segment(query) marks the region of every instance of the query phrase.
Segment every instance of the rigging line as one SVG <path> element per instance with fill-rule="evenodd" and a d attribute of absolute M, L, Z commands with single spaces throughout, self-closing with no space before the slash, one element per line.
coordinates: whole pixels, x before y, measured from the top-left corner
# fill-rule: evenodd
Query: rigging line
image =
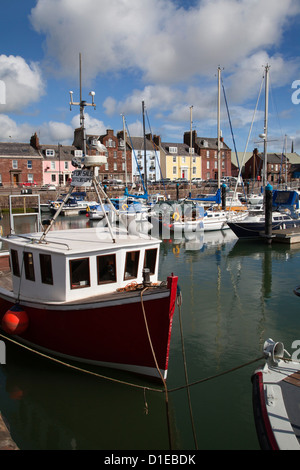
<path fill-rule="evenodd" d="M 224 97 L 225 102 L 227 111 L 228 118 L 231 131 L 232 137 L 233 142 L 236 156 L 237 161 L 239 170 L 239 176 L 241 171 L 241 170 L 239 162 L 238 157 L 235 140 L 233 131 L 231 119 L 226 95 L 225 90 L 224 84 L 222 78 L 222 86 Z M 243 189 L 245 197 L 246 197 L 245 187 L 243 182 Z M 236 194 L 237 184 L 236 186 L 235 192 Z M 232 202 L 231 200 L 231 204 L 232 206 Z"/>
<path fill-rule="evenodd" d="M 278 121 L 278 125 L 280 130 L 281 137 L 283 140 L 283 133 L 280 122 L 279 117 L 278 109 L 274 99 L 274 95 L 271 81 L 269 76 L 269 84 L 270 94 L 272 102 L 273 108 L 274 108 L 276 112 L 276 116 Z"/>
<path fill-rule="evenodd" d="M 249 142 L 256 114 L 259 103 L 260 97 L 262 91 L 264 80 L 264 76 L 263 76 L 256 104 L 255 109 L 253 115 L 251 124 L 245 148 L 241 164 L 241 168 L 242 168 L 243 166 L 245 157 Z M 240 177 L 241 171 L 242 170 L 240 169 L 239 173 L 238 178 Z"/>
<path fill-rule="evenodd" d="M 158 164 L 161 177 L 166 195 L 167 195 L 167 193 L 164 181 L 163 182 L 163 177 L 160 164 L 157 153 L 156 148 L 155 150 L 153 139 L 150 141 L 152 141 L 153 147 L 155 152 L 156 158 Z M 146 111 L 146 115 L 148 123 L 151 136 L 153 135 L 147 111 L 147 108 Z"/>
<path fill-rule="evenodd" d="M 177 302 L 179 310 L 179 318 L 180 328 L 181 338 L 182 350 L 184 366 L 185 377 L 186 383 L 186 387 L 187 391 L 189 408 L 193 434 L 195 446 L 196 450 L 198 450 L 197 438 L 196 435 L 194 422 L 192 410 L 190 392 L 188 384 L 188 378 L 186 360 L 185 349 L 184 345 L 183 332 L 182 324 L 181 311 L 181 299 L 180 297 L 180 301 Z"/>
<path fill-rule="evenodd" d="M 141 181 L 143 186 L 144 192 L 146 195 L 146 189 L 144 183 L 144 181 L 141 174 L 139 165 L 137 161 L 137 159 L 134 148 L 131 137 L 130 133 L 128 128 L 126 119 L 125 118 L 125 123 L 127 130 L 128 135 L 130 140 L 131 145 L 134 155 L 136 163 L 139 173 Z"/>

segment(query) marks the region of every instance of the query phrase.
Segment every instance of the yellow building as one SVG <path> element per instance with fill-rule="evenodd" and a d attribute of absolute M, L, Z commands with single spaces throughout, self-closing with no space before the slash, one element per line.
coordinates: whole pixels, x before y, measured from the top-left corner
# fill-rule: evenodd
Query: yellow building
<path fill-rule="evenodd" d="M 169 178 L 173 180 L 180 178 L 185 178 L 189 180 L 202 177 L 202 173 L 201 156 L 190 152 L 190 147 L 183 143 L 168 143 L 160 142 L 160 161 L 162 174 L 164 178 Z"/>

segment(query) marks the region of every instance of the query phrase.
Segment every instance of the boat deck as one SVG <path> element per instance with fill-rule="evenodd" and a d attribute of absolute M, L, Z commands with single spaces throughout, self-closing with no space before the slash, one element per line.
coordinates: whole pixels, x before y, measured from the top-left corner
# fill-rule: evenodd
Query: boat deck
<path fill-rule="evenodd" d="M 54 304 L 56 305 L 61 304 L 65 306 L 70 305 L 86 304 L 103 302 L 112 301 L 121 301 L 123 302 L 127 300 L 133 299 L 140 295 L 143 290 L 143 299 L 147 300 L 147 296 L 152 295 L 154 290 L 158 291 L 163 295 L 169 295 L 169 290 L 166 285 L 167 284 L 163 282 L 156 285 L 149 286 L 149 288 L 145 290 L 143 285 L 137 285 L 134 283 L 129 283 L 128 286 L 123 289 L 118 289 L 109 293 L 102 294 L 98 294 L 93 296 L 82 299 L 65 302 L 50 302 L 44 301 L 49 305 Z M 0 287 L 12 293 L 13 291 L 12 275 L 10 270 L 2 270 L 0 273 Z"/>
<path fill-rule="evenodd" d="M 295 435 L 300 444 L 300 417 L 299 413 L 300 395 L 300 372 L 298 371 L 293 374 L 287 377 L 279 383 L 282 392 L 283 400 L 285 404 L 286 411 L 288 416 Z"/>

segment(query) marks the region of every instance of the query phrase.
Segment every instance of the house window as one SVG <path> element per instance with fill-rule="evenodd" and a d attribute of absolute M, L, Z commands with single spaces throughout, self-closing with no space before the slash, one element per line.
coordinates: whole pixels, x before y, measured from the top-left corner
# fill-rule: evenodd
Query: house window
<path fill-rule="evenodd" d="M 109 147 L 116 147 L 116 145 L 115 141 L 111 140 L 113 139 L 108 139 L 106 142 L 106 146 Z"/>
<path fill-rule="evenodd" d="M 124 280 L 132 279 L 137 277 L 138 268 L 139 256 L 140 252 L 139 251 L 136 251 L 132 252 L 127 252 L 126 255 L 125 269 L 124 276 Z"/>
<path fill-rule="evenodd" d="M 186 162 L 186 158 L 184 157 L 182 157 L 182 163 L 185 164 Z"/>
<path fill-rule="evenodd" d="M 27 169 L 32 169 L 32 160 L 28 160 L 27 163 Z"/>
<path fill-rule="evenodd" d="M 97 260 L 98 284 L 103 284 L 116 282 L 116 258 L 115 254 L 108 254 L 110 255 L 105 255 L 99 256 L 98 255 Z"/>
<path fill-rule="evenodd" d="M 89 258 L 84 258 L 80 259 L 70 260 L 70 277 L 71 289 L 74 289 L 88 287 L 90 286 L 90 275 L 89 262 Z"/>
<path fill-rule="evenodd" d="M 208 159 L 210 155 L 210 151 L 208 150 L 207 149 L 206 154 L 206 155 Z"/>
<path fill-rule="evenodd" d="M 216 160 L 214 163 L 214 168 L 217 169 L 218 167 L 218 163 Z"/>
<path fill-rule="evenodd" d="M 67 170 L 68 170 L 68 163 L 70 162 L 65 161 L 64 164 L 64 169 Z"/>
<path fill-rule="evenodd" d="M 169 150 L 170 153 L 177 153 L 177 147 L 170 147 Z"/>
<path fill-rule="evenodd" d="M 41 254 L 39 255 L 40 261 L 40 267 L 41 277 L 42 283 L 46 284 L 53 285 L 52 264 L 51 259 L 51 255 L 45 254 Z"/>
<path fill-rule="evenodd" d="M 114 162 L 114 171 L 117 171 L 117 162 Z"/>
<path fill-rule="evenodd" d="M 12 271 L 14 276 L 20 277 L 20 270 L 19 265 L 18 254 L 17 250 L 11 249 L 11 253 Z"/>
<path fill-rule="evenodd" d="M 176 163 L 176 156 L 173 156 L 173 163 Z"/>
<path fill-rule="evenodd" d="M 54 183 L 56 182 L 56 176 L 57 175 L 53 174 L 51 176 L 51 182 Z"/>
<path fill-rule="evenodd" d="M 12 168 L 14 169 L 18 169 L 18 160 L 12 160 Z"/>
<path fill-rule="evenodd" d="M 196 158 L 195 155 L 192 159 L 192 163 L 196 163 Z"/>
<path fill-rule="evenodd" d="M 33 174 L 32 173 L 28 173 L 27 177 L 27 181 L 33 183 Z"/>
<path fill-rule="evenodd" d="M 114 151 L 113 154 L 113 158 L 115 158 L 116 160 L 117 156 L 117 151 Z"/>
<path fill-rule="evenodd" d="M 196 167 L 193 167 L 192 171 L 194 176 L 196 173 Z"/>
<path fill-rule="evenodd" d="M 149 268 L 150 272 L 150 274 L 154 274 L 155 272 L 156 263 L 157 253 L 157 249 L 147 249 L 149 250 L 145 250 L 144 267 L 145 268 Z"/>
<path fill-rule="evenodd" d="M 46 157 L 50 157 L 55 155 L 55 153 L 54 149 L 46 149 Z"/>
<path fill-rule="evenodd" d="M 24 252 L 23 259 L 24 260 L 25 276 L 27 280 L 35 281 L 34 265 L 33 260 L 33 254 L 30 252 Z"/>
<path fill-rule="evenodd" d="M 207 161 L 207 169 L 211 168 L 210 167 L 210 163 L 211 162 Z"/>
<path fill-rule="evenodd" d="M 55 170 L 55 166 L 56 162 L 55 161 L 51 161 L 51 170 Z"/>
<path fill-rule="evenodd" d="M 175 166 L 173 166 L 173 175 L 176 175 L 177 173 L 177 167 Z"/>

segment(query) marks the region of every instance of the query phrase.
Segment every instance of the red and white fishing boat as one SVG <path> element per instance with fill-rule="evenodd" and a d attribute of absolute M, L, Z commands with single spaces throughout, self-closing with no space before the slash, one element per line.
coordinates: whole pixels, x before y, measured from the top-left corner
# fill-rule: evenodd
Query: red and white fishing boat
<path fill-rule="evenodd" d="M 16 336 L 20 342 L 49 354 L 72 360 L 121 369 L 149 376 L 166 378 L 167 373 L 173 314 L 177 296 L 177 277 L 172 275 L 163 283 L 157 280 L 160 241 L 145 235 L 129 235 L 124 231 L 114 232 L 114 240 L 108 228 L 89 228 L 73 230 L 53 230 L 41 241 L 41 232 L 22 235 L 11 235 L 4 238 L 9 250 L 6 256 L 2 256 L 2 267 L 6 263 L 7 269 L 2 268 L 0 280 L 0 316 L 1 328 L 7 334 Z M 9 257 L 11 270 L 7 267 Z"/>

